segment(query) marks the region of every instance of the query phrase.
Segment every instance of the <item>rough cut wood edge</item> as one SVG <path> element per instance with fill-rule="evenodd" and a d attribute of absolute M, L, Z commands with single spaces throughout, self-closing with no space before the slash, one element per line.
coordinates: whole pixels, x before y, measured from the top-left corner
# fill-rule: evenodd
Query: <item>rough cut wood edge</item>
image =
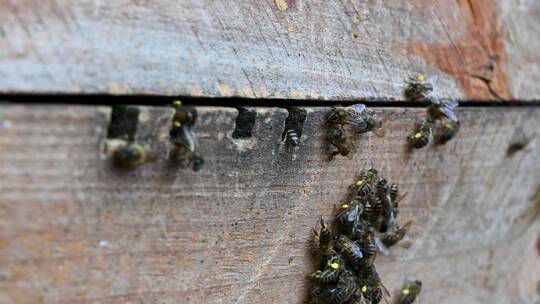
<path fill-rule="evenodd" d="M 386 285 L 394 292 L 408 278 L 424 281 L 421 303 L 539 303 L 537 285 L 540 279 L 540 258 L 538 249 L 540 197 L 540 142 L 536 137 L 527 149 L 508 159 L 504 154 L 516 128 L 521 126 L 528 135 L 538 131 L 539 109 L 473 108 L 459 110 L 463 128 L 457 139 L 445 146 L 406 153 L 404 138 L 421 114 L 421 110 L 381 109 L 390 119 L 384 139 L 369 135 L 357 138 L 358 152 L 352 161 L 342 157 L 328 163 L 321 151 L 321 126 L 323 109 L 309 110 L 301 145 L 291 154 L 280 142 L 287 111 L 275 108 L 258 109 L 253 139 L 231 140 L 236 111 L 225 108 L 199 108 L 200 118 L 197 130 L 207 163 L 199 173 L 172 168 L 166 158 L 168 147 L 165 134 L 170 125 L 171 110 L 162 108 L 143 108 L 137 141 L 154 148 L 163 159 L 131 171 L 118 171 L 102 153 L 110 112 L 108 108 L 65 106 L 0 106 L 0 303 L 302 303 L 306 290 L 306 275 L 313 267 L 310 230 L 321 215 L 329 220 L 356 172 L 371 159 L 389 180 L 397 182 L 409 193 L 401 208 L 400 221 L 413 220 L 414 224 L 408 239 L 414 244 L 409 250 L 395 249 L 390 256 L 377 258 L 377 266 Z"/>
<path fill-rule="evenodd" d="M 434 79 L 438 95 L 467 100 L 540 100 L 540 54 L 540 36 L 539 1 L 522 1 L 518 4 L 511 1 L 495 0 L 424 1 L 416 0 L 376 1 L 308 1 L 286 0 L 287 5 L 278 7 L 274 0 L 223 1 L 196 0 L 174 1 L 168 0 L 146 1 L 61 1 L 0 0 L 0 93 L 88 93 L 182 95 L 187 96 L 307 99 L 322 100 L 362 99 L 375 100 L 399 100 L 403 98 L 404 80 L 422 71 Z M 489 87 L 482 79 L 490 81 Z"/>

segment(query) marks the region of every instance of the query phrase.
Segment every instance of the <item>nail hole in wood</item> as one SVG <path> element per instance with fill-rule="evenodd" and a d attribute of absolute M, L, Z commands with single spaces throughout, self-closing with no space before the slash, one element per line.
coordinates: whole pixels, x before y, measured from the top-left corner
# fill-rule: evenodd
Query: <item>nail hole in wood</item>
<path fill-rule="evenodd" d="M 232 138 L 237 139 L 247 139 L 252 137 L 252 132 L 254 127 L 256 115 L 256 111 L 254 109 L 243 107 L 237 107 L 238 113 L 236 120 L 236 124 L 235 129 L 232 135 Z"/>
<path fill-rule="evenodd" d="M 108 128 L 108 132 L 107 139 L 123 139 L 130 142 L 134 141 L 136 131 L 138 126 L 139 116 L 139 109 L 133 106 L 119 105 L 114 105 L 112 108 L 111 118 L 110 123 Z"/>

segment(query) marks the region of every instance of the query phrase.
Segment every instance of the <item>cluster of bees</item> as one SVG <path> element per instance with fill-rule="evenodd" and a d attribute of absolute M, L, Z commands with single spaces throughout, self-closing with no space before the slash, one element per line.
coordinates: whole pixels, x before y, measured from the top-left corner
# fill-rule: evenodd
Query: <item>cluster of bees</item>
<path fill-rule="evenodd" d="M 425 77 L 421 74 L 415 78 L 411 78 L 408 82 L 408 86 L 405 90 L 405 95 L 408 100 L 423 103 L 427 105 L 427 110 L 426 117 L 418 124 L 414 133 L 408 137 L 412 147 L 419 149 L 424 147 L 435 140 L 438 144 L 444 144 L 454 138 L 458 131 L 460 126 L 459 121 L 453 110 L 459 105 L 457 101 L 449 99 L 440 99 L 433 94 L 433 86 L 425 81 Z"/>
<path fill-rule="evenodd" d="M 200 170 L 204 164 L 204 160 L 201 155 L 196 135 L 193 130 L 193 128 L 198 116 L 196 108 L 183 106 L 179 100 L 173 102 L 172 106 L 175 111 L 172 121 L 173 126 L 170 131 L 169 136 L 171 146 L 170 159 L 174 161 L 179 162 L 182 166 L 187 167 L 191 166 L 194 171 Z M 150 161 L 154 161 L 158 158 L 146 148 L 136 143 L 129 143 L 115 150 L 114 157 L 118 164 L 124 167 L 131 168 Z"/>
<path fill-rule="evenodd" d="M 433 94 L 433 86 L 425 81 L 425 77 L 421 74 L 414 78 L 410 79 L 405 90 L 405 95 L 408 100 L 422 103 L 427 105 L 426 117 L 417 125 L 414 133 L 408 137 L 411 146 L 417 149 L 423 148 L 434 141 L 440 144 L 444 144 L 454 138 L 460 127 L 460 123 L 453 110 L 458 106 L 458 101 L 447 99 L 440 99 Z M 339 106 L 333 107 L 328 113 L 326 118 L 327 138 L 330 144 L 335 148 L 332 152 L 330 158 L 331 159 L 337 155 L 345 156 L 351 159 L 354 152 L 355 148 L 349 138 L 346 128 L 355 134 L 371 132 L 380 137 L 384 136 L 384 131 L 382 128 L 384 120 L 363 104 L 355 104 L 347 107 Z"/>
<path fill-rule="evenodd" d="M 391 295 L 381 281 L 374 264 L 377 253 L 388 254 L 389 248 L 399 243 L 404 237 L 410 228 L 412 222 L 408 222 L 402 226 L 398 225 L 396 221 L 399 209 L 399 203 L 405 195 L 400 195 L 398 185 L 378 176 L 378 171 L 372 168 L 362 170 L 351 187 L 347 203 L 341 205 L 332 230 L 328 226 L 321 217 L 319 233 L 314 229 L 315 237 L 320 258 L 319 270 L 311 273 L 310 277 L 313 282 L 310 291 L 312 303 L 317 304 L 377 304 Z M 415 302 L 423 284 L 419 281 L 408 282 L 401 292 L 398 304 L 410 304 Z"/>

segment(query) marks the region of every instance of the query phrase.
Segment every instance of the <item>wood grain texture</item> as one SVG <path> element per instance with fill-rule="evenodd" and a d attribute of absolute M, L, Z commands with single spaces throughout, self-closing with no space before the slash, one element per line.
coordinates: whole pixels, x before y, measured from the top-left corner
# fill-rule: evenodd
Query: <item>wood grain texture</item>
<path fill-rule="evenodd" d="M 540 54 L 540 1 L 468 0 L 437 0 L 433 1 L 407 0 L 382 1 L 256 0 L 241 1 L 229 0 L 216 1 L 204 0 L 107 1 L 69 0 L 21 1 L 0 0 L 0 92 L 11 92 L 143 94 L 225 97 L 313 99 L 357 99 L 402 100 L 404 82 L 409 76 L 424 72 L 435 80 L 437 95 L 468 100 L 496 100 L 503 99 L 536 100 L 540 99 Z"/>
<path fill-rule="evenodd" d="M 413 244 L 409 250 L 395 249 L 389 257 L 380 256 L 376 263 L 386 285 L 395 292 L 406 279 L 420 279 L 425 282 L 420 303 L 539 303 L 537 287 L 540 278 L 540 252 L 537 246 L 540 230 L 540 142 L 536 137 L 527 148 L 508 158 L 505 151 L 517 127 L 522 127 L 528 135 L 538 131 L 540 110 L 536 108 L 468 108 L 457 111 L 463 125 L 458 138 L 444 146 L 407 153 L 405 137 L 422 114 L 420 109 L 384 109 L 382 114 L 394 118 L 386 124 L 386 137 L 359 136 L 356 141 L 357 152 L 352 161 L 342 157 L 328 163 L 321 147 L 323 108 L 309 109 L 300 146 L 292 153 L 280 143 L 287 111 L 276 108 L 258 108 L 252 139 L 232 140 L 236 110 L 227 108 L 198 108 L 201 118 L 196 128 L 207 163 L 199 173 L 173 168 L 167 159 L 168 145 L 166 136 L 172 112 L 164 108 L 141 108 L 137 141 L 153 148 L 162 159 L 130 171 L 118 171 L 103 152 L 110 109 L 78 106 L 13 106 L 0 107 L 0 303 L 303 303 L 306 291 L 306 275 L 314 268 L 311 231 L 321 215 L 330 220 L 358 170 L 371 160 L 389 180 L 397 182 L 408 195 L 401 208 L 400 221 L 415 221 L 408 238 Z"/>

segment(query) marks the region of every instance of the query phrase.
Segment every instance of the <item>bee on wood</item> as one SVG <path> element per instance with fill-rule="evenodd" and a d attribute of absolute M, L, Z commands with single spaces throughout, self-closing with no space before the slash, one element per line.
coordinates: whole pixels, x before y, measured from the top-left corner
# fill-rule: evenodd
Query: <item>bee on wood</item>
<path fill-rule="evenodd" d="M 346 236 L 340 234 L 335 237 L 334 244 L 335 248 L 340 251 L 343 255 L 346 261 L 348 261 L 352 266 L 356 266 L 360 265 L 363 261 L 363 254 L 360 248 L 356 243 L 352 241 Z"/>
<path fill-rule="evenodd" d="M 428 145 L 432 140 L 432 123 L 428 120 L 424 120 L 418 127 L 414 134 L 407 137 L 413 147 L 417 149 L 423 148 L 424 147 Z"/>
<path fill-rule="evenodd" d="M 332 125 L 342 125 L 340 126 L 349 125 L 358 133 L 372 132 L 378 136 L 384 136 L 384 133 L 382 129 L 383 121 L 372 111 L 368 110 L 364 104 L 356 104 L 347 107 L 337 106 L 332 109 L 327 116 L 326 123 Z"/>
<path fill-rule="evenodd" d="M 386 232 L 394 227 L 395 223 L 395 217 L 394 206 L 390 194 L 390 187 L 386 179 L 382 178 L 377 182 L 377 194 L 382 203 L 382 209 L 377 212 L 380 216 L 378 227 L 379 232 Z"/>
<path fill-rule="evenodd" d="M 357 289 L 356 279 L 353 273 L 349 270 L 344 270 L 342 274 L 339 277 L 337 285 L 335 288 L 330 289 L 330 304 L 342 304 L 347 302 L 353 295 Z"/>
<path fill-rule="evenodd" d="M 329 294 L 326 289 L 320 286 L 315 285 L 311 287 L 310 292 L 310 296 L 313 304 L 328 304 L 330 300 Z"/>
<path fill-rule="evenodd" d="M 152 159 L 151 158 L 147 150 L 141 146 L 137 144 L 133 143 L 129 143 L 120 147 L 114 151 L 114 159 L 119 165 L 127 168 L 131 168 L 142 164 Z"/>
<path fill-rule="evenodd" d="M 407 192 L 401 195 L 399 193 L 399 185 L 393 182 L 390 186 L 390 198 L 391 198 L 394 209 L 394 213 L 396 217 L 397 217 L 399 209 L 399 203 L 407 196 Z"/>
<path fill-rule="evenodd" d="M 369 194 L 371 191 L 371 186 L 373 182 L 377 177 L 378 173 L 376 169 L 372 168 L 367 170 L 362 170 L 359 177 L 357 178 L 353 187 L 355 191 L 356 192 L 361 196 L 365 196 Z"/>
<path fill-rule="evenodd" d="M 425 78 L 423 74 L 419 74 L 416 78 L 412 77 L 409 78 L 409 81 L 407 81 L 407 86 L 405 90 L 405 96 L 408 100 L 415 101 L 422 101 L 426 99 L 428 95 L 433 91 L 433 86 L 430 84 L 425 82 Z"/>
<path fill-rule="evenodd" d="M 411 220 L 401 227 L 397 225 L 390 231 L 382 235 L 376 239 L 377 249 L 384 255 L 388 255 L 389 253 L 388 249 L 396 244 L 401 241 L 410 229 L 412 224 Z"/>
<path fill-rule="evenodd" d="M 438 142 L 440 144 L 444 144 L 453 139 L 459 130 L 460 124 L 459 122 L 455 122 L 449 121 L 450 122 L 446 122 L 441 125 L 439 137 Z"/>
<path fill-rule="evenodd" d="M 343 232 L 350 231 L 355 224 L 358 220 L 363 211 L 363 206 L 358 201 L 354 200 L 348 204 L 343 204 L 340 206 L 342 210 L 336 217 L 336 223 L 339 230 Z"/>
<path fill-rule="evenodd" d="M 392 201 L 393 202 L 394 202 L 398 199 L 399 193 L 399 185 L 395 183 L 392 183 L 390 186 L 390 197 Z"/>
<path fill-rule="evenodd" d="M 364 296 L 361 292 L 359 288 L 357 288 L 352 297 L 350 303 L 353 304 L 371 304 Z"/>
<path fill-rule="evenodd" d="M 290 145 L 294 147 L 296 147 L 299 145 L 300 141 L 300 137 L 296 131 L 292 129 L 290 129 L 286 131 L 285 138 L 285 142 Z"/>
<path fill-rule="evenodd" d="M 364 258 L 369 259 L 375 256 L 377 250 L 377 246 L 376 243 L 371 234 L 367 234 L 361 239 L 357 241 L 357 243 L 361 249 L 364 255 Z"/>
<path fill-rule="evenodd" d="M 460 105 L 457 101 L 449 99 L 441 99 L 434 97 L 429 98 L 428 115 L 428 119 L 432 121 L 439 120 L 445 118 L 451 122 L 458 123 L 458 119 L 453 110 Z"/>
<path fill-rule="evenodd" d="M 192 128 L 195 123 L 198 116 L 197 111 L 193 108 L 181 106 L 181 101 L 176 101 L 172 103 L 175 110 L 175 113 L 173 117 L 173 126 L 170 132 L 170 140 L 173 147 L 171 151 L 171 156 L 175 159 L 187 161 L 187 165 L 191 165 L 194 171 L 200 170 L 204 164 L 204 160 L 201 155 L 197 139 Z"/>
<path fill-rule="evenodd" d="M 313 231 L 316 240 L 318 241 L 319 249 L 323 254 L 323 255 L 327 255 L 332 251 L 333 245 L 333 239 L 332 234 L 322 218 L 321 218 L 320 222 L 321 228 L 319 234 L 314 228 Z"/>
<path fill-rule="evenodd" d="M 327 116 L 326 123 L 334 125 L 349 125 L 359 129 L 363 130 L 368 128 L 365 118 L 362 114 L 367 107 L 363 104 L 357 104 L 346 107 L 336 106 L 331 109 Z"/>
<path fill-rule="evenodd" d="M 362 240 L 369 236 L 371 234 L 372 228 L 369 222 L 365 220 L 361 217 L 360 219 L 356 221 L 350 230 L 349 234 L 348 234 L 350 239 L 353 240 Z"/>
<path fill-rule="evenodd" d="M 329 133 L 328 138 L 330 142 L 337 150 L 332 152 L 330 159 L 339 154 L 348 158 L 351 159 L 354 151 L 354 146 L 349 141 L 344 131 L 337 127 L 332 127 Z"/>
<path fill-rule="evenodd" d="M 390 294 L 387 288 L 382 283 L 373 263 L 370 262 L 363 265 L 358 271 L 358 275 L 360 279 L 359 283 L 360 287 L 360 291 L 367 300 L 374 304 L 378 304 L 384 298 L 390 297 Z"/>
<path fill-rule="evenodd" d="M 418 280 L 417 280 L 408 284 L 408 286 L 404 287 L 401 291 L 401 297 L 399 301 L 399 304 L 413 304 L 421 291 L 422 286 L 422 282 Z"/>
<path fill-rule="evenodd" d="M 323 284 L 327 284 L 336 282 L 340 274 L 345 268 L 345 262 L 340 254 L 334 253 L 326 262 L 325 267 L 324 265 L 324 270 L 320 270 L 316 271 L 311 274 L 311 278 L 316 281 Z"/>

